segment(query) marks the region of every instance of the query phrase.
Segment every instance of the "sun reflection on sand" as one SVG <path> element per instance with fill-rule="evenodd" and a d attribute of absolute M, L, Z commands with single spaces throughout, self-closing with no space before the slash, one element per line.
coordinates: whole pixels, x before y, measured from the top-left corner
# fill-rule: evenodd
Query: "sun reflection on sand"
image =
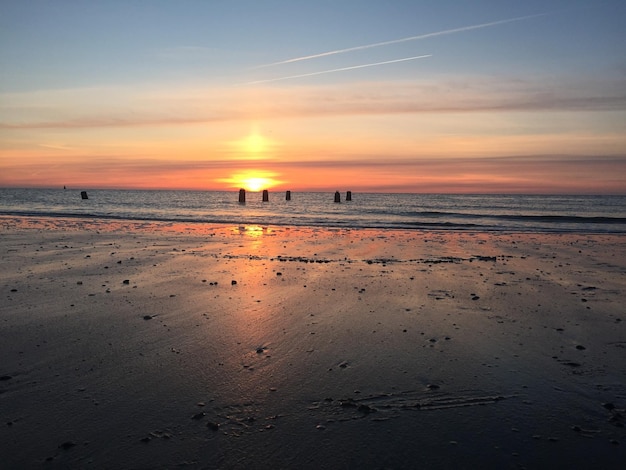
<path fill-rule="evenodd" d="M 284 298 L 290 293 L 283 289 L 282 276 L 276 275 L 278 267 L 274 257 L 278 246 L 272 228 L 255 225 L 243 225 L 230 228 L 231 237 L 235 237 L 227 258 L 234 258 L 227 261 L 228 273 L 231 277 L 231 286 L 229 286 L 229 300 L 238 307 L 230 311 L 231 319 L 228 323 L 228 334 L 237 345 L 237 354 L 232 357 L 230 364 L 241 372 L 235 379 L 238 389 L 251 396 L 262 390 L 267 390 L 273 386 L 272 379 L 264 374 L 259 374 L 260 370 L 272 364 L 272 350 L 276 345 L 275 331 L 279 329 L 277 322 L 281 322 L 281 315 L 284 311 Z"/>
<path fill-rule="evenodd" d="M 248 225 L 246 226 L 242 225 L 232 229 L 232 233 L 240 236 L 241 237 L 245 237 L 247 244 L 246 242 L 245 252 L 251 256 L 260 256 L 261 254 L 259 251 L 263 244 L 264 236 L 269 235 L 273 232 L 271 229 L 267 227 L 256 225 Z"/>

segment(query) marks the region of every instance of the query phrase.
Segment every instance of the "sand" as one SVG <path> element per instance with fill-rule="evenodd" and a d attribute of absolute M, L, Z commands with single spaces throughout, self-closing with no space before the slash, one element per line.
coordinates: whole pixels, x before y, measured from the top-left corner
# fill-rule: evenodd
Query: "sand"
<path fill-rule="evenodd" d="M 622 235 L 436 232 L 165 224 L 73 219 L 37 219 L 4 217 L 0 219 L 0 441 L 3 468 L 620 468 L 626 457 L 626 241 Z"/>

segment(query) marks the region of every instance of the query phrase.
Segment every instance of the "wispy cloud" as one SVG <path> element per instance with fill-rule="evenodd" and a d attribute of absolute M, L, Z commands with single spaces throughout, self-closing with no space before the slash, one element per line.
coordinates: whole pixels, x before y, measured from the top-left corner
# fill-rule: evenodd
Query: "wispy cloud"
<path fill-rule="evenodd" d="M 258 66 L 255 68 L 263 68 L 320 58 L 340 54 L 374 48 L 440 36 L 453 34 L 491 27 L 514 22 L 522 21 L 547 15 L 546 13 L 537 14 L 518 17 L 456 28 L 434 32 L 392 40 L 340 49 L 304 56 L 289 59 Z"/>
<path fill-rule="evenodd" d="M 4 123 L 0 122 L 0 129 L 43 129 L 47 128 L 68 129 L 95 128 L 114 128 L 137 127 L 145 127 L 179 125 L 206 123 L 216 121 L 220 122 L 234 119 L 234 117 L 223 116 L 220 118 L 213 118 L 209 116 L 197 117 L 190 116 L 181 118 L 173 117 L 158 118 L 142 117 L 137 117 L 129 118 L 117 116 L 95 116 L 64 120 L 48 121 L 38 121 L 19 123 Z M 49 146 L 51 149 L 56 147 Z"/>
<path fill-rule="evenodd" d="M 334 190 L 350 180 L 352 190 L 361 191 L 454 192 L 527 192 L 559 193 L 578 192 L 624 194 L 626 156 L 580 155 L 530 155 L 452 158 L 417 157 L 409 159 L 386 154 L 362 156 L 357 160 L 346 156 L 331 160 L 299 161 L 265 161 L 264 166 L 272 177 L 277 176 L 286 181 L 298 182 L 297 190 Z M 85 155 L 66 159 L 53 159 L 49 163 L 8 160 L 0 160 L 0 184 L 49 185 L 51 180 L 86 187 L 194 187 L 202 189 L 221 189 L 224 181 L 229 182 L 233 174 L 250 169 L 249 162 L 226 160 L 164 160 L 144 158 L 136 159 L 115 155 L 96 157 Z M 314 179 L 310 175 L 324 175 L 324 179 Z M 14 177 L 10 180 L 4 180 L 9 174 Z M 560 174 L 561 178 L 554 179 L 554 174 Z"/>
<path fill-rule="evenodd" d="M 587 112 L 601 111 L 622 112 L 626 109 L 626 80 L 610 78 L 589 80 L 577 77 L 569 77 L 557 80 L 540 77 L 530 80 L 521 80 L 514 77 L 460 76 L 441 80 L 383 81 L 367 81 L 355 83 L 277 88 L 262 86 L 209 88 L 203 87 L 172 90 L 123 90 L 61 91 L 36 92 L 32 95 L 13 97 L 9 94 L 0 94 L 0 130 L 10 130 L 56 128 L 61 129 L 181 126 L 205 123 L 219 123 L 253 119 L 295 118 L 302 119 L 325 116 L 469 113 L 544 112 L 550 111 Z M 15 102 L 19 98 L 29 103 L 41 103 L 41 107 L 19 107 Z"/>
<path fill-rule="evenodd" d="M 246 85 L 250 85 L 281 81 L 306 77 L 351 70 L 377 66 L 420 59 L 432 57 L 432 54 L 423 55 L 410 57 L 385 61 L 373 63 L 350 66 L 340 68 L 294 75 L 254 81 L 245 83 Z"/>
<path fill-rule="evenodd" d="M 39 144 L 38 146 L 43 148 L 55 150 L 64 150 L 71 151 L 76 149 L 75 147 L 71 147 L 63 144 Z"/>

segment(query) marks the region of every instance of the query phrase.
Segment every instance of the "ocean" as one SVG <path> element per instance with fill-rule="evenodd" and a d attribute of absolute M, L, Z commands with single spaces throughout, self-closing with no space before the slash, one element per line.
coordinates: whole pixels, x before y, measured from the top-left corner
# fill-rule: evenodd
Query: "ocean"
<path fill-rule="evenodd" d="M 0 215 L 11 216 L 108 219 L 239 225 L 315 226 L 333 228 L 367 228 L 433 230 L 537 232 L 626 233 L 626 196 L 498 195 L 407 194 L 353 193 L 351 201 L 346 201 L 346 192 L 341 193 L 341 203 L 334 203 L 334 193 L 292 192 L 291 200 L 287 202 L 285 192 L 269 192 L 269 202 L 263 202 L 261 193 L 247 192 L 245 204 L 238 203 L 238 191 L 88 190 L 88 199 L 82 199 L 80 190 L 0 188 Z"/>

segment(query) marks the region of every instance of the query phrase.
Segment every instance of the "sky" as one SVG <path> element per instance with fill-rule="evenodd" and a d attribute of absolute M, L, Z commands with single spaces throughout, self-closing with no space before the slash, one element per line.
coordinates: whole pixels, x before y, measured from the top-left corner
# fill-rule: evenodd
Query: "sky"
<path fill-rule="evenodd" d="M 0 187 L 136 188 L 155 189 L 336 191 L 442 193 L 626 194 L 626 2 L 622 0 L 331 0 L 184 0 L 84 1 L 0 0 Z"/>

